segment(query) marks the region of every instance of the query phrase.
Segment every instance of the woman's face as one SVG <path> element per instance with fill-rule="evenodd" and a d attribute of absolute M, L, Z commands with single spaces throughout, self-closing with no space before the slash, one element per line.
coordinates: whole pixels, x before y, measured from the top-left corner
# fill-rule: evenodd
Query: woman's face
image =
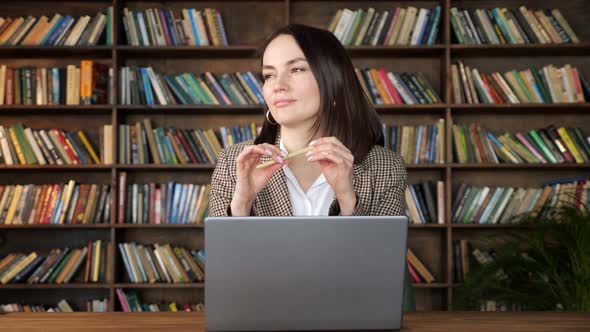
<path fill-rule="evenodd" d="M 301 49 L 291 35 L 280 35 L 271 41 L 264 52 L 262 74 L 264 78 L 263 94 L 272 116 L 276 122 L 285 127 L 296 127 L 303 126 L 311 128 L 319 111 L 320 99 L 319 87 Z"/>

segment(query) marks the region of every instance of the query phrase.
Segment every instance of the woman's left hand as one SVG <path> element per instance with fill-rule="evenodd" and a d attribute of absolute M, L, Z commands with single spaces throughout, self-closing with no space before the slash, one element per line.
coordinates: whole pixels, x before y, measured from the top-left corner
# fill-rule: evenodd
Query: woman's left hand
<path fill-rule="evenodd" d="M 354 157 L 349 149 L 335 137 L 323 137 L 315 140 L 310 143 L 315 148 L 306 153 L 307 160 L 319 163 L 325 178 L 334 191 L 342 209 L 343 203 L 347 203 L 352 204 L 353 209 L 356 202 L 356 197 L 353 185 L 353 169 Z"/>

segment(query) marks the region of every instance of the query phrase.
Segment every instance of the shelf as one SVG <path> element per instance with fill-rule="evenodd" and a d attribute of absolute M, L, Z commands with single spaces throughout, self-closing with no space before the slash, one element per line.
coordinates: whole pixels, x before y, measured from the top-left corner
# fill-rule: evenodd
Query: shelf
<path fill-rule="evenodd" d="M 139 164 L 135 165 L 131 164 L 118 164 L 116 168 L 123 171 L 189 171 L 193 170 L 208 171 L 213 171 L 216 165 L 212 164 Z"/>
<path fill-rule="evenodd" d="M 178 114 L 220 114 L 262 114 L 266 109 L 266 105 L 214 105 L 192 104 L 190 105 L 4 105 L 0 106 L 0 114 L 22 114 L 19 112 L 53 112 L 72 113 L 77 115 L 88 114 L 109 114 L 115 109 L 122 113 L 132 114 L 136 113 Z M 575 113 L 590 112 L 590 103 L 554 103 L 550 104 L 536 103 L 508 104 L 416 104 L 412 105 L 402 104 L 388 104 L 372 105 L 379 114 L 420 113 L 431 112 L 438 113 L 449 108 L 456 114 L 476 114 L 480 112 L 526 112 L 533 113 L 537 112 L 550 113 L 554 112 L 558 113 L 569 112 Z"/>
<path fill-rule="evenodd" d="M 415 170 L 428 169 L 443 170 L 446 168 L 445 164 L 437 163 L 425 163 L 421 164 L 406 164 L 404 165 L 407 170 Z"/>
<path fill-rule="evenodd" d="M 110 228 L 110 224 L 27 224 L 21 225 L 7 224 L 9 225 L 4 224 L 0 224 L 0 229 L 25 229 L 29 230 L 34 229 L 45 229 L 43 230 L 50 229 L 58 230 L 77 229 L 106 229 Z"/>
<path fill-rule="evenodd" d="M 442 288 L 444 288 L 442 289 L 450 287 L 448 283 L 429 283 L 423 282 L 425 283 L 412 283 L 412 287 L 415 288 Z"/>
<path fill-rule="evenodd" d="M 445 46 L 440 44 L 435 45 L 427 45 L 407 46 L 403 45 L 387 46 L 347 46 L 345 47 L 350 57 L 365 56 L 377 57 L 394 56 L 438 57 L 444 54 Z"/>
<path fill-rule="evenodd" d="M 67 284 L 8 284 L 0 285 L 0 290 L 7 289 L 23 290 L 34 289 L 107 289 L 111 287 L 111 284 L 103 283 L 69 283 Z"/>
<path fill-rule="evenodd" d="M 409 228 L 420 229 L 446 229 L 448 225 L 444 224 L 433 224 L 435 223 L 421 224 L 409 223 Z"/>
<path fill-rule="evenodd" d="M 460 170 L 463 169 L 481 169 L 485 170 L 490 169 L 516 169 L 520 170 L 525 169 L 543 169 L 554 169 L 561 170 L 574 169 L 578 169 L 585 170 L 590 169 L 590 164 L 586 163 L 585 164 L 571 163 L 557 163 L 559 164 L 552 163 L 542 164 L 544 163 L 534 164 L 529 163 L 523 164 L 503 163 L 499 164 L 489 163 L 452 163 L 448 164 L 451 168 Z"/>
<path fill-rule="evenodd" d="M 172 57 L 222 57 L 226 58 L 231 57 L 243 57 L 252 58 L 257 57 L 257 45 L 240 45 L 218 46 L 140 46 L 118 45 L 116 48 L 117 54 L 126 57 L 157 57 L 161 56 Z"/>
<path fill-rule="evenodd" d="M 0 58 L 40 58 L 63 57 L 71 58 L 88 57 L 90 56 L 95 59 L 111 59 L 114 48 L 113 46 L 101 46 L 0 46 Z"/>
<path fill-rule="evenodd" d="M 156 283 L 152 284 L 146 283 L 120 283 L 112 285 L 115 288 L 127 288 L 127 289 L 131 288 L 140 289 L 171 289 L 182 288 L 197 289 L 204 288 L 204 283 Z"/>
<path fill-rule="evenodd" d="M 151 172 L 170 171 L 203 171 L 210 172 L 214 170 L 216 166 L 215 164 L 126 164 L 106 165 L 0 165 L 0 171 L 83 171 L 87 172 L 92 171 L 110 171 L 114 169 L 121 171 L 147 171 Z M 423 164 L 406 164 L 405 168 L 410 171 L 425 170 L 444 170 L 447 168 L 458 170 L 500 170 L 504 169 L 523 170 L 543 170 L 547 169 L 566 170 L 590 170 L 590 163 L 579 164 L 577 163 L 562 163 L 532 164 L 528 163 L 522 164 L 500 163 L 501 164 L 487 163 L 425 163 Z"/>
<path fill-rule="evenodd" d="M 470 57 L 482 57 L 499 56 L 503 57 L 510 56 L 530 56 L 533 51 L 535 56 L 587 56 L 590 52 L 590 43 L 579 43 L 575 44 L 571 43 L 569 44 L 544 44 L 490 45 L 474 45 L 454 44 L 450 45 L 451 52 L 451 56 Z"/>
<path fill-rule="evenodd" d="M 4 165 L 0 165 L 0 171 L 4 170 L 7 171 L 110 171 L 113 167 L 110 165 L 6 165 L 2 164 Z"/>
<path fill-rule="evenodd" d="M 506 113 L 513 114 L 513 112 L 542 113 L 556 113 L 560 114 L 565 112 L 572 113 L 577 113 L 590 112 L 590 103 L 587 102 L 583 103 L 532 103 L 510 104 L 450 104 L 448 105 L 452 112 L 456 114 L 476 114 L 481 112 Z"/>
<path fill-rule="evenodd" d="M 531 225 L 525 224 L 451 224 L 451 228 L 458 229 L 514 229 L 524 229 L 531 228 Z"/>
<path fill-rule="evenodd" d="M 122 229 L 203 229 L 205 225 L 199 224 L 114 224 L 112 227 Z"/>
<path fill-rule="evenodd" d="M 240 57 L 253 58 L 258 57 L 258 49 L 263 43 L 253 45 L 206 46 L 140 46 L 120 45 L 116 46 L 117 54 L 129 57 L 150 57 L 158 55 L 163 55 L 175 57 L 211 57 L 215 56 L 232 57 Z M 442 55 L 445 49 L 443 44 L 433 45 L 405 46 L 400 45 L 392 46 L 346 46 L 345 48 L 350 57 L 365 56 L 429 56 L 436 57 Z"/>
<path fill-rule="evenodd" d="M 136 113 L 143 113 L 147 114 L 156 112 L 162 114 L 167 114 L 171 113 L 176 114 L 185 114 L 189 113 L 198 114 L 247 114 L 249 113 L 262 115 L 265 109 L 263 105 L 203 105 L 196 104 L 192 105 L 117 105 L 116 109 L 125 113 L 133 114 Z"/>
<path fill-rule="evenodd" d="M 2 105 L 0 108 L 0 114 L 21 115 L 24 113 L 40 114 L 49 113 L 60 113 L 80 115 L 89 114 L 89 115 L 104 114 L 110 115 L 113 109 L 113 105 Z"/>
<path fill-rule="evenodd" d="M 407 114 L 416 113 L 428 113 L 433 112 L 442 114 L 447 107 L 447 104 L 416 104 L 412 105 L 402 104 L 382 104 L 378 105 L 373 105 L 376 111 L 381 114 L 390 114 L 409 113 Z"/>

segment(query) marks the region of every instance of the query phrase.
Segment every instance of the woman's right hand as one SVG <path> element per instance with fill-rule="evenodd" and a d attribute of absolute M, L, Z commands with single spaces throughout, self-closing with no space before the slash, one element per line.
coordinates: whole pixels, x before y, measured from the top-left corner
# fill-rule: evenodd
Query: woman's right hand
<path fill-rule="evenodd" d="M 254 201 L 256 196 L 266 185 L 274 173 L 283 166 L 289 162 L 283 158 L 287 155 L 276 146 L 266 143 L 255 145 L 249 145 L 244 148 L 236 158 L 236 169 L 237 173 L 236 184 L 233 201 L 245 204 L 250 204 Z M 263 155 L 271 157 L 276 163 L 270 166 L 263 168 L 255 168 L 260 163 L 260 159 Z"/>

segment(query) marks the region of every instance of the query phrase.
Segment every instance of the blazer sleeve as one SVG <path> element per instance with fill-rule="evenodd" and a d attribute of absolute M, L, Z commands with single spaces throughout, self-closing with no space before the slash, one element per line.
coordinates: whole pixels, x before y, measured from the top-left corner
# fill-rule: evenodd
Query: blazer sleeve
<path fill-rule="evenodd" d="M 208 203 L 208 216 L 215 217 L 232 216 L 231 207 L 231 200 L 232 200 L 235 187 L 235 181 L 232 177 L 235 172 L 232 168 L 230 161 L 232 154 L 226 149 L 222 149 L 218 156 L 217 163 L 212 176 L 210 193 Z M 251 208 L 250 215 L 254 215 L 254 207 Z"/>
<path fill-rule="evenodd" d="M 208 204 L 208 215 L 214 217 L 227 216 L 231 215 L 229 209 L 232 198 L 233 189 L 232 188 L 232 182 L 230 176 L 230 171 L 228 165 L 226 149 L 222 149 L 218 156 L 217 163 L 212 176 L 211 187 Z"/>
<path fill-rule="evenodd" d="M 406 214 L 405 188 L 406 186 L 407 174 L 402 157 L 396 154 L 394 158 L 388 158 L 379 163 L 379 167 L 388 171 L 381 174 L 380 178 L 385 176 L 389 185 L 371 201 L 370 206 L 364 206 L 362 201 L 358 192 L 356 194 L 357 199 L 355 207 L 351 216 L 365 216 L 369 215 L 380 216 L 401 216 Z M 336 200 L 329 210 L 329 215 L 333 216 L 340 215 L 340 207 Z"/>
<path fill-rule="evenodd" d="M 392 180 L 391 184 L 376 200 L 372 215 L 399 216 L 406 216 L 406 210 L 405 191 L 407 178 L 407 174 L 402 157 L 397 154 L 394 162 L 390 176 Z"/>

